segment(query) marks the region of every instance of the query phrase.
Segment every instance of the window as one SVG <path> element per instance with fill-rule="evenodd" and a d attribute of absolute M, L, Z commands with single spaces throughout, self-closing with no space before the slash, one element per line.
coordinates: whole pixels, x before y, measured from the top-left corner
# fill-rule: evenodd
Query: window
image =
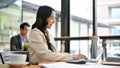
<path fill-rule="evenodd" d="M 22 4 L 21 0 L 0 0 L 0 48 L 1 46 L 0 50 L 2 50 L 2 47 L 5 47 L 9 49 L 9 44 L 11 36 L 16 34 L 17 32 L 18 34 L 19 29 L 19 25 L 21 22 L 21 7 L 22 9 L 21 5 L 22 7 L 21 3 Z"/>
<path fill-rule="evenodd" d="M 76 1 L 72 0 L 70 2 L 70 36 L 76 37 L 83 36 L 89 36 L 89 28 L 91 27 L 88 27 L 92 24 L 91 20 L 92 22 L 92 0 L 74 0 Z M 75 54 L 83 53 L 84 54 L 87 56 L 89 56 L 89 46 L 90 48 L 89 42 L 90 44 L 89 40 L 71 40 L 70 43 L 70 53 Z"/>
<path fill-rule="evenodd" d="M 111 7 L 109 8 L 110 14 L 110 18 L 113 19 L 119 19 L 120 17 L 120 7 Z"/>

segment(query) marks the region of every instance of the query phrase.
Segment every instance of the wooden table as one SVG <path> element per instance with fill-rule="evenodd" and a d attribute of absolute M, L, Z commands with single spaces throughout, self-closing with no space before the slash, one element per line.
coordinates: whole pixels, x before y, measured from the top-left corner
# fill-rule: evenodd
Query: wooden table
<path fill-rule="evenodd" d="M 39 67 L 38 65 L 23 65 L 13 66 L 6 64 L 0 64 L 0 68 L 41 68 L 43 67 Z"/>
<path fill-rule="evenodd" d="M 24 64 L 26 65 L 20 64 L 19 65 L 15 64 L 17 65 L 11 64 L 12 65 L 8 64 L 0 64 L 0 68 L 43 68 L 41 67 L 36 64 L 37 65 L 33 64 Z M 54 63 L 56 62 L 42 62 L 46 64 Z"/>

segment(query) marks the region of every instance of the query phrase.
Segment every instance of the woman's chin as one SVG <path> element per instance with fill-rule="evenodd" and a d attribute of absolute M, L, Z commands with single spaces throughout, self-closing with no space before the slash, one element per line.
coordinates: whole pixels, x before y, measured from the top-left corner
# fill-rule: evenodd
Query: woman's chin
<path fill-rule="evenodd" d="M 51 29 L 51 26 L 49 26 L 48 29 Z"/>

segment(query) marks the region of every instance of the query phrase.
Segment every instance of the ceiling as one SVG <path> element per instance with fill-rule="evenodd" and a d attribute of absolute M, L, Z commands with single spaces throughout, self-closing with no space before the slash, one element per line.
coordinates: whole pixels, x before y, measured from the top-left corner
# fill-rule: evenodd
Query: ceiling
<path fill-rule="evenodd" d="M 0 9 L 3 8 L 9 7 L 9 5 L 13 4 L 16 0 L 0 0 Z"/>

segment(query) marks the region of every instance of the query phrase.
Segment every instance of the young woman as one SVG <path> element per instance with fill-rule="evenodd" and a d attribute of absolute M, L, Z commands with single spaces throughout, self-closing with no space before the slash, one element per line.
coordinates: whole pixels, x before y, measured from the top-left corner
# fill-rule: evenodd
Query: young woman
<path fill-rule="evenodd" d="M 48 31 L 47 29 L 50 29 L 54 23 L 55 21 L 54 22 L 55 18 L 55 10 L 52 8 L 48 6 L 40 6 L 37 12 L 36 20 L 34 24 L 32 25 L 32 29 L 30 33 L 29 40 L 29 45 L 30 59 L 30 63 L 34 63 L 32 64 L 36 63 L 50 61 L 50 62 L 53 61 L 53 62 L 58 61 L 67 61 L 81 59 L 87 59 L 86 56 L 82 55 L 83 54 L 72 55 L 68 53 L 61 53 L 57 52 L 54 42 L 54 39 Z"/>

